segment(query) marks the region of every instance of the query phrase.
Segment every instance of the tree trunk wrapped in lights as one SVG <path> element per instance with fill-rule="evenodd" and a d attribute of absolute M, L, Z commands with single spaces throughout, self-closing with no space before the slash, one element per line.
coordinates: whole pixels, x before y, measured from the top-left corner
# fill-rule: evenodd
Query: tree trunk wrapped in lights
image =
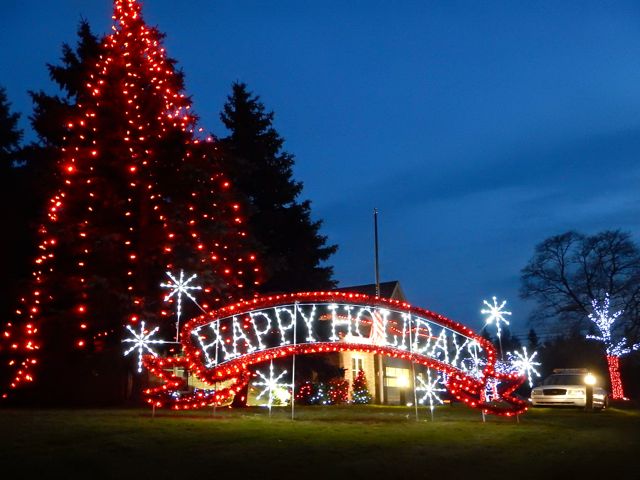
<path fill-rule="evenodd" d="M 9 386 L 14 389 L 34 380 L 34 370 L 42 370 L 47 390 L 65 391 L 70 385 L 78 389 L 106 371 L 123 369 L 121 340 L 124 324 L 138 324 L 142 319 L 159 326 L 164 337 L 171 337 L 174 318 L 163 306 L 159 283 L 165 279 L 165 272 L 183 269 L 196 274 L 206 294 L 205 308 L 251 296 L 258 284 L 259 270 L 244 225 L 241 203 L 233 200 L 232 187 L 221 167 L 215 143 L 198 137 L 189 99 L 183 92 L 183 79 L 161 45 L 163 34 L 145 24 L 136 0 L 115 0 L 113 33 L 103 39 L 97 60 L 92 67 L 73 115 L 65 121 L 65 136 L 59 163 L 61 174 L 60 186 L 47 205 L 46 218 L 39 230 L 40 243 L 33 273 L 32 290 L 22 298 L 14 319 L 6 323 L 1 351 L 9 366 Z"/>
<path fill-rule="evenodd" d="M 611 387 L 611 395 L 613 399 L 623 399 L 625 398 L 622 380 L 620 374 L 619 357 L 615 356 L 607 355 L 607 362 L 610 379 Z"/>

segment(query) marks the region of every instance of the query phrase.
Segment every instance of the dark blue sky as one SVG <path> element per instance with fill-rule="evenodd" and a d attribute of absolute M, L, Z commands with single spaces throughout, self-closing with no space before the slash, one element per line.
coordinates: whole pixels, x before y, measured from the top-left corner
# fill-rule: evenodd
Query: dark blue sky
<path fill-rule="evenodd" d="M 286 149 L 297 156 L 296 178 L 305 184 L 304 197 L 312 199 L 314 216 L 324 219 L 324 233 L 341 248 L 332 261 L 341 286 L 373 282 L 372 208 L 380 209 L 381 271 L 383 280 L 400 279 L 411 302 L 479 328 L 482 299 L 495 295 L 509 300 L 516 332 L 524 331 L 529 306 L 518 299 L 519 272 L 531 255 L 535 244 L 547 237 L 573 228 L 586 233 L 618 228 L 631 231 L 638 240 L 640 206 L 638 202 L 640 142 L 640 5 L 636 2 L 580 1 L 575 2 L 341 1 L 308 2 L 284 1 L 146 0 L 145 19 L 167 33 L 166 47 L 186 73 L 187 89 L 206 128 L 221 136 L 224 132 L 217 116 L 234 79 L 246 82 L 276 114 L 276 127 L 286 139 Z M 108 31 L 112 6 L 108 0 L 78 0 L 34 1 L 0 0 L 0 84 L 5 86 L 15 109 L 24 113 L 24 127 L 30 108 L 27 89 L 51 89 L 44 63 L 58 61 L 62 41 L 75 42 L 75 31 L 81 15 L 100 33 Z"/>

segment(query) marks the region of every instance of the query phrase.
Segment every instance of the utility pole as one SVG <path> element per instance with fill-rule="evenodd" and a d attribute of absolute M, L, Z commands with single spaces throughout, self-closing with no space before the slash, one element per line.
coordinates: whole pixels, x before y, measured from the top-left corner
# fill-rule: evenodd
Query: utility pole
<path fill-rule="evenodd" d="M 384 404 L 384 372 L 382 359 L 382 355 L 378 354 L 374 354 L 374 368 L 377 376 L 376 387 L 376 400 L 378 404 Z M 378 223 L 378 211 L 375 207 L 373 212 L 374 216 L 374 248 L 375 286 L 376 296 L 380 298 L 380 287 L 379 264 Z"/>
<path fill-rule="evenodd" d="M 375 258 L 374 262 L 375 274 L 375 280 L 376 296 L 380 297 L 380 288 L 379 265 L 379 254 L 378 231 L 378 212 L 377 208 L 374 208 L 374 250 Z"/>

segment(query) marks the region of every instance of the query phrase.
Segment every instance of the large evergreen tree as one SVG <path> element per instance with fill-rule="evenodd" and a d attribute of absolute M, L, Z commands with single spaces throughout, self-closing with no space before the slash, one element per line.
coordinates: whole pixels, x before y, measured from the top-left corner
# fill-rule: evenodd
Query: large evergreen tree
<path fill-rule="evenodd" d="M 89 99 L 91 93 L 85 88 L 101 51 L 101 41 L 91 30 L 90 26 L 86 20 L 81 20 L 77 30 L 77 43 L 75 49 L 67 43 L 62 44 L 61 65 L 47 64 L 49 75 L 60 91 L 60 95 L 49 95 L 42 90 L 29 92 L 34 104 L 34 111 L 31 120 L 32 126 L 37 135 L 41 145 L 54 147 L 55 153 L 59 153 L 58 148 L 62 143 L 64 138 L 68 133 L 68 129 L 65 119 L 73 115 L 76 104 Z"/>
<path fill-rule="evenodd" d="M 92 31 L 87 21 L 81 20 L 77 30 L 77 43 L 75 49 L 67 43 L 63 43 L 60 64 L 46 64 L 50 77 L 59 91 L 59 94 L 49 94 L 42 90 L 29 92 L 33 103 L 33 112 L 30 118 L 32 128 L 38 139 L 26 147 L 23 152 L 27 174 L 31 177 L 34 203 L 39 209 L 55 190 L 60 174 L 58 165 L 63 155 L 64 140 L 69 134 L 68 119 L 74 116 L 76 105 L 90 100 L 91 92 L 85 88 L 100 53 L 101 41 Z"/>
<path fill-rule="evenodd" d="M 3 294 L 0 298 L 0 313 L 4 319 L 9 315 L 14 305 L 8 298 L 13 296 L 18 279 L 26 277 L 22 271 L 26 263 L 24 243 L 28 243 L 28 230 L 25 226 L 25 215 L 27 200 L 25 192 L 26 178 L 24 169 L 19 169 L 14 166 L 20 159 L 20 153 L 21 141 L 23 132 L 18 126 L 19 114 L 11 111 L 11 105 L 7 97 L 5 89 L 0 87 L 0 201 L 4 229 L 2 256 L 3 277 L 12 281 L 3 284 Z"/>
<path fill-rule="evenodd" d="M 21 142 L 23 134 L 22 130 L 18 126 L 18 122 L 20 114 L 11 110 L 11 105 L 7 97 L 5 89 L 0 86 L 0 197 L 5 226 L 12 232 L 16 225 L 13 221 L 14 217 L 13 215 L 20 206 L 19 198 L 20 190 L 15 182 L 22 177 L 15 167 L 16 163 L 21 159 Z M 5 252 L 10 251 L 10 249 L 5 248 Z"/>
<path fill-rule="evenodd" d="M 250 204 L 248 214 L 252 232 L 261 247 L 261 257 L 267 274 L 260 292 L 268 293 L 328 289 L 335 287 L 332 267 L 324 264 L 337 249 L 336 245 L 327 245 L 327 237 L 320 234 L 321 221 L 312 221 L 311 216 L 310 201 L 299 201 L 303 183 L 293 180 L 294 157 L 282 149 L 284 140 L 273 127 L 274 113 L 266 111 L 258 96 L 251 94 L 244 83 L 234 83 L 220 118 L 231 134 L 222 140 L 228 173 L 237 187 L 247 197 Z"/>
<path fill-rule="evenodd" d="M 36 252 L 38 223 L 46 207 L 45 203 L 54 191 L 59 179 L 58 162 L 62 151 L 63 137 L 67 134 L 66 119 L 72 115 L 75 104 L 80 103 L 79 95 L 86 91 L 82 87 L 87 81 L 88 72 L 97 57 L 100 41 L 91 31 L 88 23 L 82 20 L 78 29 L 78 42 L 75 50 L 67 44 L 63 45 L 60 65 L 47 64 L 50 76 L 62 95 L 50 95 L 43 91 L 29 92 L 35 105 L 30 121 L 37 140 L 24 147 L 18 146 L 19 131 L 9 129 L 7 124 L 0 127 L 8 136 L 0 140 L 4 146 L 8 140 L 12 142 L 10 151 L 4 151 L 0 176 L 2 207 L 5 228 L 12 233 L 5 238 L 5 258 L 3 262 L 6 278 L 12 278 L 11 282 L 4 290 L 5 294 L 0 301 L 0 309 L 3 318 L 8 318 L 15 307 L 15 299 L 29 277 L 30 260 Z M 6 118 L 15 124 L 18 114 Z"/>
<path fill-rule="evenodd" d="M 46 217 L 39 230 L 39 243 L 31 289 L 21 300 L 17 317 L 5 323 L 2 346 L 8 362 L 10 387 L 15 388 L 32 381 L 37 372 L 40 391 L 58 397 L 66 396 L 93 399 L 118 393 L 114 387 L 127 363 L 121 359 L 123 324 L 139 325 L 140 320 L 161 326 L 164 338 L 171 337 L 175 319 L 164 306 L 159 286 L 168 271 L 186 270 L 196 274 L 207 296 L 202 302 L 212 307 L 251 295 L 259 280 L 255 254 L 250 250 L 239 203 L 232 197 L 230 184 L 214 154 L 212 145 L 193 136 L 195 120 L 188 97 L 183 92 L 183 79 L 161 46 L 162 34 L 146 25 L 136 0 L 114 0 L 115 30 L 99 46 L 97 59 L 90 65 L 84 82 L 75 83 L 77 76 L 66 78 L 62 70 L 51 70 L 70 95 L 78 99 L 65 116 L 63 132 L 40 135 L 61 143 L 56 161 L 60 174 L 58 185 L 46 207 Z M 70 68 L 77 63 L 69 56 L 64 63 Z"/>
<path fill-rule="evenodd" d="M 0 86 L 0 172 L 3 178 L 13 169 L 14 162 L 18 159 L 18 155 L 23 132 L 18 126 L 19 114 L 11 111 L 11 105 L 8 99 L 4 88 Z"/>

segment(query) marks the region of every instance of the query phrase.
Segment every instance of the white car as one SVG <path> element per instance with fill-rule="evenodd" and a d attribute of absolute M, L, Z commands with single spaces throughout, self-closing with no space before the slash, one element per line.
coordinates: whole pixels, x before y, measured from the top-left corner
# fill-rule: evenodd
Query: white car
<path fill-rule="evenodd" d="M 542 385 L 534 388 L 531 393 L 531 402 L 533 406 L 568 406 L 585 407 L 587 390 L 588 386 L 585 381 L 585 377 L 589 374 L 587 369 L 555 369 L 553 374 L 548 377 L 543 381 Z M 608 404 L 608 394 L 604 389 L 596 384 L 593 387 L 593 409 L 601 409 L 606 408 Z"/>

